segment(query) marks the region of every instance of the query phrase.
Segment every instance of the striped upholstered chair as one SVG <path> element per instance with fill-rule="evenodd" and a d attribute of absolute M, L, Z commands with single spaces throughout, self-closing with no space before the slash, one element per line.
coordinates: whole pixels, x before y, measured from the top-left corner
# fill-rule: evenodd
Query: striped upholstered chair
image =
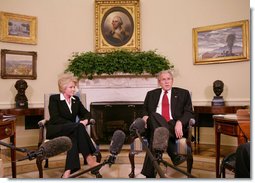
<path fill-rule="evenodd" d="M 48 107 L 49 103 L 49 98 L 51 94 L 45 94 L 44 97 L 44 119 L 38 122 L 39 128 L 39 136 L 38 147 L 43 143 L 47 141 L 49 140 L 47 139 L 46 138 L 46 134 L 47 130 L 45 125 L 50 116 L 49 115 Z M 87 128 L 87 130 L 91 137 L 91 139 L 95 146 L 97 150 L 95 154 L 96 158 L 97 158 L 97 162 L 100 162 L 101 160 L 101 154 L 99 150 L 99 146 L 98 139 L 99 139 L 96 133 L 94 125 L 88 125 Z M 39 173 L 39 177 L 42 178 L 43 178 L 43 172 L 42 163 L 43 159 L 37 159 L 37 165 Z M 77 94 L 79 97 L 83 105 L 86 107 L 86 95 L 84 94 Z M 48 168 L 49 164 L 49 160 L 47 159 L 46 158 L 44 167 L 47 168 Z M 77 117 L 77 121 L 79 120 Z"/>
<path fill-rule="evenodd" d="M 186 138 L 183 138 L 176 141 L 177 147 L 177 153 L 182 155 L 186 156 L 187 167 L 187 171 L 190 175 L 192 170 L 193 162 L 192 143 L 192 128 L 195 124 L 195 120 L 192 118 L 190 120 L 187 132 Z M 141 143 L 139 138 L 135 138 L 131 139 L 131 140 L 129 156 L 129 160 L 131 165 L 131 172 L 129 173 L 129 177 L 131 178 L 135 178 L 135 155 L 138 154 L 143 151 L 143 144 Z M 148 143 L 147 139 L 143 137 L 143 141 L 146 146 Z"/>

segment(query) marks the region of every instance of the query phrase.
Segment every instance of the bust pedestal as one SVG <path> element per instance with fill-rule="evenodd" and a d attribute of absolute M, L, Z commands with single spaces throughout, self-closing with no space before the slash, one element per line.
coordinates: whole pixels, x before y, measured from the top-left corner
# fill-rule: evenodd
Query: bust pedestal
<path fill-rule="evenodd" d="M 222 96 L 214 96 L 214 97 L 211 103 L 213 107 L 214 106 L 224 106 L 225 104 L 224 100 Z"/>
<path fill-rule="evenodd" d="M 16 101 L 16 108 L 27 109 L 28 107 L 28 101 Z"/>

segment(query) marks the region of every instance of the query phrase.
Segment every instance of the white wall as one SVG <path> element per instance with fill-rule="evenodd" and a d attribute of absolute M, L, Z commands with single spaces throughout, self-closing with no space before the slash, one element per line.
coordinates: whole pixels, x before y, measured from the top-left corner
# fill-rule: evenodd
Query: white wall
<path fill-rule="evenodd" d="M 193 104 L 209 104 L 213 97 L 212 84 L 214 80 L 219 79 L 225 83 L 225 89 L 223 93 L 224 99 L 230 104 L 249 104 L 250 98 L 250 62 L 240 62 L 220 64 L 200 65 L 193 65 L 192 52 L 192 28 L 236 21 L 250 19 L 250 7 L 249 0 L 156 0 L 141 0 L 140 3 L 141 18 L 140 22 L 141 28 L 141 50 L 156 50 L 161 54 L 166 56 L 175 66 L 176 72 L 175 85 L 186 88 L 192 91 Z M 39 0 L 35 1 L 29 0 L 0 0 L 0 11 L 10 12 L 20 14 L 35 16 L 38 18 L 38 41 L 37 45 L 30 45 L 0 42 L 0 49 L 4 49 L 28 51 L 36 51 L 38 55 L 37 66 L 38 79 L 34 80 L 26 80 L 29 86 L 26 92 L 29 102 L 29 107 L 38 106 L 43 106 L 43 93 L 57 92 L 57 76 L 65 70 L 72 52 L 87 51 L 95 51 L 95 35 L 94 26 L 95 22 L 94 9 L 94 0 Z M 1 90 L 0 91 L 0 108 L 4 108 L 9 107 L 14 104 L 14 99 L 16 92 L 14 85 L 17 79 L 0 79 Z"/>

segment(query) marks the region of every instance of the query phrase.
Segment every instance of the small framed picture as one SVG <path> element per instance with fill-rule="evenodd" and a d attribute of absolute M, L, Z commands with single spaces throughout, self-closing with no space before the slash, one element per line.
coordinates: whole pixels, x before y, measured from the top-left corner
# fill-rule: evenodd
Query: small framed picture
<path fill-rule="evenodd" d="M 249 27 L 249 21 L 247 20 L 240 21 L 203 27 L 195 28 L 193 30 L 193 50 L 194 64 L 211 64 L 218 63 L 233 62 L 248 61 L 250 58 L 250 52 L 249 44 L 250 46 Z"/>
<path fill-rule="evenodd" d="M 19 43 L 26 44 L 37 44 L 37 18 L 33 16 L 30 16 L 17 14 L 5 12 L 0 12 L 0 41 L 5 42 Z"/>
<path fill-rule="evenodd" d="M 140 9 L 139 0 L 128 0 L 130 1 L 122 0 L 95 0 L 95 13 L 96 21 L 95 26 L 96 34 L 95 38 L 96 42 L 96 52 L 107 52 L 112 51 L 118 49 L 124 49 L 132 51 L 140 51 Z"/>
<path fill-rule="evenodd" d="M 22 51 L 10 50 L 2 49 L 1 52 L 1 77 L 4 79 L 32 79 L 32 80 L 37 78 L 36 65 L 37 57 L 37 53 L 35 52 Z"/>

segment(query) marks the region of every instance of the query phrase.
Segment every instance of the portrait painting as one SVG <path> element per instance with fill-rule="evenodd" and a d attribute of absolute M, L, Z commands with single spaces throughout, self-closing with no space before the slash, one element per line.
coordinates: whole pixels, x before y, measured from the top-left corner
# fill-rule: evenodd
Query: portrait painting
<path fill-rule="evenodd" d="M 37 53 L 35 52 L 19 51 L 2 49 L 1 52 L 1 77 L 4 79 L 36 79 L 36 65 Z"/>
<path fill-rule="evenodd" d="M 110 44 L 117 47 L 125 45 L 130 39 L 132 37 L 134 28 L 134 23 L 132 17 L 129 12 L 125 9 L 121 7 L 115 7 L 108 10 L 105 14 L 102 20 L 101 28 L 104 39 Z"/>
<path fill-rule="evenodd" d="M 96 52 L 107 52 L 112 51 L 118 49 L 124 49 L 132 51 L 140 51 L 140 24 L 139 19 L 140 15 L 139 10 L 139 0 L 132 0 L 128 1 L 120 0 L 109 1 L 105 0 L 96 0 L 95 8 L 96 16 Z"/>
<path fill-rule="evenodd" d="M 197 28 L 193 29 L 193 39 L 194 43 L 193 47 L 194 51 L 194 64 L 200 64 L 221 63 L 228 62 L 245 61 L 249 60 L 249 30 L 248 21 L 247 20 L 243 21 L 233 22 L 229 23 Z"/>

